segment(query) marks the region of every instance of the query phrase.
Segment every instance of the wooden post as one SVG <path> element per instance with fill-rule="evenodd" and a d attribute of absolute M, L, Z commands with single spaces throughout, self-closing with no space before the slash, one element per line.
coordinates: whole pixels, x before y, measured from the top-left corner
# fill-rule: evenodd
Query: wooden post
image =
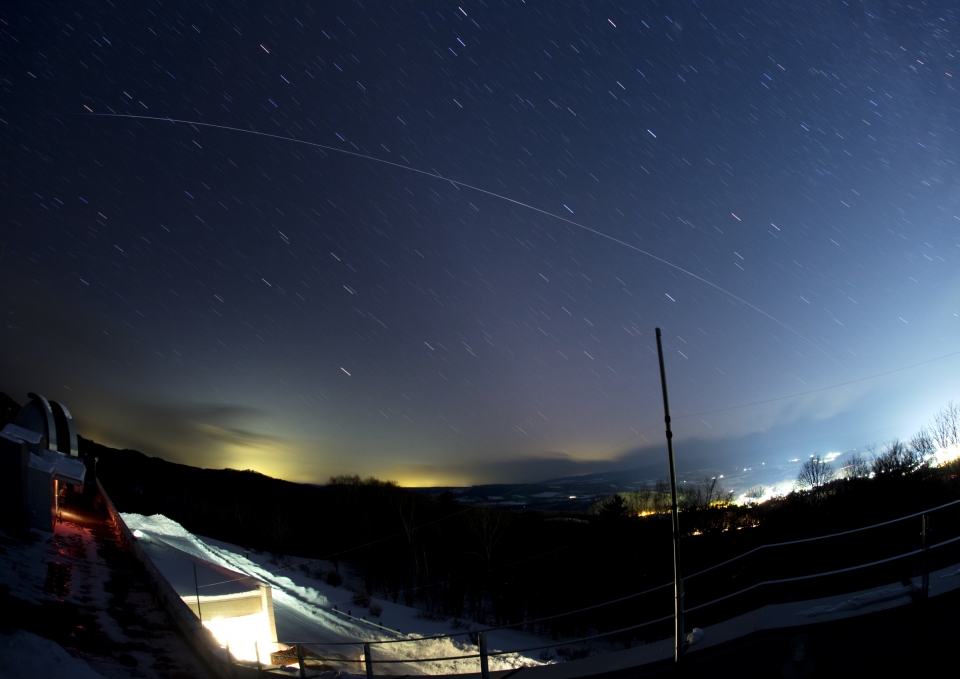
<path fill-rule="evenodd" d="M 678 498 L 672 440 L 671 420 L 670 416 L 660 327 L 656 329 L 656 335 L 665 419 L 672 497 L 672 521 L 675 595 L 675 651 L 674 656 L 675 662 L 679 662 L 683 652 L 683 586 L 680 563 L 680 552 L 679 548 L 680 534 L 678 512 Z"/>
<path fill-rule="evenodd" d="M 257 668 L 258 672 L 262 672 L 262 665 L 259 654 L 258 645 L 258 641 L 254 639 L 255 652 Z"/>
<path fill-rule="evenodd" d="M 367 679 L 372 679 L 373 675 L 373 666 L 371 654 L 371 645 L 368 643 L 364 643 L 364 660 L 366 675 Z"/>
<path fill-rule="evenodd" d="M 196 597 L 198 612 L 198 616 L 202 630 L 202 616 L 201 612 L 199 592 L 196 567 L 196 563 L 194 560 L 193 565 L 193 569 L 195 581 L 195 587 Z"/>
<path fill-rule="evenodd" d="M 296 644 L 296 648 L 299 670 L 299 672 L 301 679 L 306 679 L 306 669 L 304 661 L 302 649 L 302 644 Z"/>
<path fill-rule="evenodd" d="M 478 632 L 478 643 L 480 659 L 481 679 L 490 679 L 488 662 L 487 647 L 487 640 L 485 632 Z"/>

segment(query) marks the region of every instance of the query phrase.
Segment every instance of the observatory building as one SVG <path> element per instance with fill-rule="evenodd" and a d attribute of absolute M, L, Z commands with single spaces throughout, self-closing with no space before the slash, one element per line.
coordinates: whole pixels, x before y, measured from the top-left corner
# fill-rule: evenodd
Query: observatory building
<path fill-rule="evenodd" d="M 5 525 L 16 528 L 30 527 L 52 532 L 60 511 L 60 498 L 68 485 L 82 493 L 86 471 L 84 463 L 79 459 L 76 429 L 70 411 L 63 405 L 37 394 L 28 393 L 29 400 L 20 410 L 14 422 L 6 424 L 0 434 L 0 482 L 3 486 L 0 496 L 0 519 Z"/>

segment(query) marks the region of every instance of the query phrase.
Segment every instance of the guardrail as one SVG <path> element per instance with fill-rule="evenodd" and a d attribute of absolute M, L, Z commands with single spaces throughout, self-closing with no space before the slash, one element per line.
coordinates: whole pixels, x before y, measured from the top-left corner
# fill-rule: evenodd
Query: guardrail
<path fill-rule="evenodd" d="M 574 645 L 630 633 L 672 621 L 672 613 L 613 630 L 527 647 L 505 650 L 488 650 L 489 633 L 546 622 L 636 599 L 673 587 L 672 581 L 615 599 L 557 614 L 511 624 L 486 627 L 480 630 L 417 637 L 331 642 L 320 640 L 292 641 L 276 640 L 290 648 L 290 661 L 296 658 L 300 677 L 305 678 L 311 663 L 359 664 L 371 678 L 377 665 L 413 664 L 448 661 L 478 660 L 481 679 L 490 679 L 489 659 L 510 654 L 522 654 Z M 931 516 L 960 505 L 958 500 L 920 512 L 858 528 L 820 536 L 763 545 L 684 577 L 684 582 L 702 578 L 706 585 L 723 574 L 723 570 L 768 551 L 825 542 L 902 524 L 912 519 L 921 518 L 921 530 L 916 534 L 918 544 L 904 551 L 868 561 L 816 572 L 758 581 L 687 608 L 685 613 L 702 625 L 707 621 L 716 624 L 735 617 L 736 611 L 749 612 L 769 603 L 756 598 L 763 590 L 849 575 L 873 569 L 877 570 L 871 581 L 880 583 L 905 582 L 903 565 L 891 570 L 892 565 L 911 559 L 920 560 L 907 567 L 911 579 L 920 576 L 921 585 L 911 584 L 903 590 L 922 599 L 929 593 L 929 575 L 935 563 L 955 565 L 960 561 L 960 549 L 944 550 L 952 545 L 960 547 L 960 510 L 948 518 L 956 525 L 958 535 L 933 543 L 929 529 Z M 207 666 L 224 679 L 251 679 L 268 671 L 257 663 L 256 667 L 241 662 L 232 657 L 228 648 L 218 653 L 222 647 L 177 594 L 145 553 L 97 479 L 97 485 L 111 519 L 118 529 L 124 542 L 145 568 L 159 600 Z M 468 636 L 478 652 L 450 656 L 374 659 L 373 649 L 378 646 L 415 643 Z M 331 657 L 307 651 L 309 646 L 324 648 L 348 646 L 364 651 L 360 658 Z M 841 578 L 840 588 L 833 587 L 835 595 L 859 591 Z M 807 600 L 814 597 L 797 597 L 795 589 L 785 595 L 790 600 Z M 707 613 L 723 602 L 729 603 L 722 612 Z M 729 601 L 747 599 L 742 605 L 730 608 Z M 750 569 L 742 566 L 739 575 Z"/>
<path fill-rule="evenodd" d="M 147 555 L 113 504 L 98 478 L 96 483 L 111 522 L 116 526 L 125 545 L 145 569 L 157 599 L 202 661 L 214 674 L 222 679 L 252 679 L 259 676 L 257 670 L 236 664 L 229 654 L 229 649 L 219 653 L 221 647 L 211 632 L 204 627 L 198 618 L 173 588 Z"/>
<path fill-rule="evenodd" d="M 684 577 L 684 582 L 702 578 L 706 583 L 722 574 L 725 569 L 772 550 L 823 543 L 900 525 L 913 519 L 921 518 L 915 537 L 917 545 L 884 557 L 831 569 L 779 578 L 763 579 L 687 608 L 684 612 L 701 625 L 700 619 L 716 624 L 735 617 L 735 611 L 749 612 L 772 602 L 758 602 L 756 595 L 761 591 L 791 585 L 841 577 L 840 587 L 831 587 L 832 594 L 848 594 L 869 588 L 850 586 L 849 576 L 871 570 L 875 571 L 870 581 L 882 584 L 907 581 L 903 574 L 908 571 L 910 582 L 892 599 L 910 595 L 916 598 L 926 598 L 929 592 L 929 575 L 935 562 L 957 564 L 960 560 L 960 535 L 943 539 L 933 544 L 929 528 L 931 516 L 954 507 L 960 509 L 960 499 L 919 512 L 862 527 L 819 536 L 763 545 Z M 345 642 L 303 641 L 280 641 L 296 650 L 302 677 L 309 662 L 348 663 L 363 666 L 368 677 L 373 675 L 375 666 L 478 659 L 483 679 L 489 677 L 488 658 L 511 654 L 527 653 L 582 643 L 629 633 L 672 620 L 672 613 L 636 624 L 595 634 L 524 648 L 487 651 L 488 635 L 492 632 L 553 620 L 635 599 L 674 586 L 671 581 L 660 585 L 616 599 L 558 614 L 512 624 L 487 627 L 481 630 L 459 632 L 404 639 L 359 640 Z M 396 659 L 392 658 L 375 659 L 371 651 L 378 646 L 462 637 L 470 635 L 476 640 L 477 652 L 452 656 Z M 321 647 L 350 646 L 363 650 L 363 655 L 355 659 L 314 654 L 306 657 L 303 650 L 308 646 Z M 810 600 L 818 597 L 797 597 L 795 589 L 784 595 L 788 601 Z M 960 529 L 960 510 L 944 522 L 954 524 Z M 886 541 L 869 537 L 878 549 L 887 548 Z M 710 615 L 706 613 L 726 601 L 728 605 L 724 610 Z M 747 598 L 745 605 L 730 608 L 729 601 Z M 900 539 L 908 539 L 914 533 L 912 525 Z M 921 585 L 914 585 L 911 580 L 919 576 Z M 902 562 L 912 559 L 917 562 L 903 566 Z"/>

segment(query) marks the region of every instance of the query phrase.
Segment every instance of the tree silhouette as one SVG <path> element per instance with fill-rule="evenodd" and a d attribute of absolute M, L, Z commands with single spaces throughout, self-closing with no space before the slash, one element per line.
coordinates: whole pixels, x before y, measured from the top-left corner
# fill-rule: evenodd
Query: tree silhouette
<path fill-rule="evenodd" d="M 831 465 L 817 457 L 812 457 L 803 463 L 797 477 L 796 484 L 802 488 L 810 488 L 815 490 L 820 488 L 833 479 L 834 471 Z"/>
<path fill-rule="evenodd" d="M 922 454 L 909 445 L 902 442 L 897 438 L 887 444 L 883 452 L 873 460 L 873 469 L 875 476 L 879 477 L 884 475 L 895 476 L 901 476 L 915 472 L 923 466 L 924 460 Z"/>
<path fill-rule="evenodd" d="M 617 520 L 624 517 L 626 513 L 626 503 L 623 497 L 619 494 L 615 494 L 600 507 L 598 514 L 601 520 L 609 521 L 613 520 Z"/>
<path fill-rule="evenodd" d="M 960 405 L 950 401 L 937 412 L 933 419 L 931 426 L 933 439 L 938 447 L 947 449 L 960 443 Z"/>

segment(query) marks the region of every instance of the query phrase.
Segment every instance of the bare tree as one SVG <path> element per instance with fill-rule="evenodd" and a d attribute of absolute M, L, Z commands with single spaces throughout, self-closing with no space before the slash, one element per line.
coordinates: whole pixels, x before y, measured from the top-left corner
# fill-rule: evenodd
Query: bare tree
<path fill-rule="evenodd" d="M 834 471 L 831 465 L 817 457 L 812 457 L 803 463 L 797 477 L 796 484 L 801 488 L 819 489 L 833 479 L 834 475 Z"/>
<path fill-rule="evenodd" d="M 628 513 L 632 515 L 643 515 L 654 511 L 654 493 L 650 488 L 626 494 Z"/>
<path fill-rule="evenodd" d="M 498 553 L 498 545 L 504 537 L 511 519 L 510 513 L 496 507 L 477 505 L 467 514 L 466 521 L 467 527 L 471 534 L 471 553 L 478 557 L 483 566 L 483 572 L 479 575 L 477 586 L 472 595 L 474 612 L 477 620 L 483 620 L 488 599 L 487 594 L 491 590 L 490 573 L 495 557 Z"/>
<path fill-rule="evenodd" d="M 901 476 L 915 472 L 923 466 L 924 459 L 913 450 L 911 446 L 897 439 L 895 439 L 887 444 L 883 452 L 874 458 L 872 466 L 875 476 L 879 477 L 883 475 L 892 476 Z"/>
<path fill-rule="evenodd" d="M 467 515 L 467 525 L 473 537 L 474 553 L 480 558 L 485 568 L 489 570 L 494 559 L 498 544 L 503 537 L 511 518 L 509 513 L 499 508 L 482 505 L 478 505 Z"/>
<path fill-rule="evenodd" d="M 664 513 L 670 511 L 672 507 L 672 494 L 669 486 L 663 478 L 657 480 L 654 492 L 655 493 L 653 502 L 656 513 Z"/>
<path fill-rule="evenodd" d="M 846 466 L 848 478 L 865 478 L 870 476 L 871 470 L 871 462 L 864 456 L 858 453 L 855 453 L 851 456 L 849 465 Z"/>
<path fill-rule="evenodd" d="M 724 489 L 718 477 L 711 477 L 707 476 L 693 483 L 686 483 L 680 488 L 678 501 L 684 511 L 696 509 L 705 509 L 715 506 L 726 506 L 733 500 L 733 493 Z"/>
<path fill-rule="evenodd" d="M 744 494 L 745 497 L 755 503 L 757 503 L 766 493 L 766 486 L 759 484 L 748 489 Z"/>
<path fill-rule="evenodd" d="M 912 452 L 921 462 L 921 466 L 926 466 L 937 451 L 937 446 L 930 433 L 925 427 L 914 435 L 911 439 L 909 445 Z"/>
<path fill-rule="evenodd" d="M 933 419 L 931 426 L 931 437 L 939 448 L 948 448 L 955 445 L 960 444 L 960 405 L 950 401 L 937 412 Z"/>
<path fill-rule="evenodd" d="M 264 525 L 265 532 L 275 551 L 281 553 L 289 546 L 288 541 L 294 536 L 294 529 L 290 513 L 286 507 L 281 506 L 276 508 L 274 513 L 267 518 Z"/>
<path fill-rule="evenodd" d="M 716 479 L 710 479 L 709 477 L 692 483 L 686 483 L 678 488 L 678 501 L 682 510 L 689 511 L 696 509 L 709 507 L 710 501 L 713 494 L 713 487 L 716 483 Z"/>

